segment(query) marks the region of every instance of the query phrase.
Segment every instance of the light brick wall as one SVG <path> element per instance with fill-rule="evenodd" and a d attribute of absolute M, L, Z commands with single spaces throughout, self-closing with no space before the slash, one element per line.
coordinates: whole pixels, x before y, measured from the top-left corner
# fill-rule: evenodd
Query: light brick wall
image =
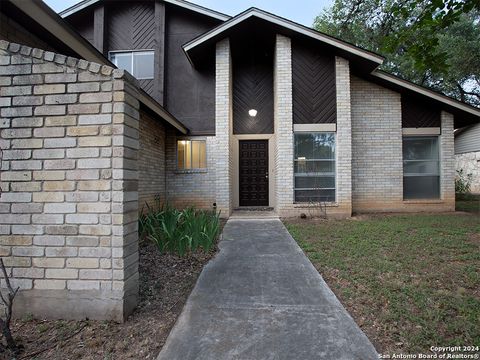
<path fill-rule="evenodd" d="M 233 201 L 233 183 L 232 179 L 233 173 L 233 161 L 232 157 L 233 149 L 232 143 L 233 139 L 232 118 L 232 69 L 231 62 L 230 43 L 228 37 L 216 44 L 216 90 L 215 94 L 216 98 L 215 107 L 215 142 L 214 149 L 216 165 L 216 201 L 217 207 L 221 212 L 223 217 L 228 217 L 232 211 Z"/>
<path fill-rule="evenodd" d="M 440 138 L 441 158 L 441 199 L 430 201 L 403 201 L 403 165 L 402 142 L 401 99 L 400 94 L 359 78 L 352 76 L 351 80 L 352 114 L 353 166 L 352 170 L 353 196 L 353 212 L 450 211 L 454 210 L 454 192 L 453 115 L 442 112 L 442 134 Z"/>
<path fill-rule="evenodd" d="M 398 208 L 398 202 L 403 200 L 403 173 L 402 140 L 401 101 L 400 94 L 356 77 L 352 76 L 351 80 L 353 153 L 353 211 L 365 211 L 375 209 L 379 211 L 388 211 Z"/>
<path fill-rule="evenodd" d="M 480 152 L 469 152 L 455 155 L 455 166 L 457 171 L 463 170 L 464 174 L 473 174 L 471 185 L 471 192 L 475 194 L 480 194 Z"/>
<path fill-rule="evenodd" d="M 159 121 L 154 119 L 144 111 L 140 111 L 140 145 L 138 161 L 139 171 L 139 207 L 141 211 L 147 209 L 147 205 L 151 207 L 158 203 L 162 204 L 166 201 L 165 160 L 165 139 L 166 133 L 165 126 Z"/>
<path fill-rule="evenodd" d="M 293 153 L 294 149 L 293 136 L 293 112 L 292 89 L 292 58 L 291 39 L 282 35 L 277 34 L 276 41 L 274 64 L 274 108 L 275 148 L 274 156 L 275 168 L 275 207 L 278 214 L 282 216 L 291 216 L 294 211 L 294 184 Z"/>
<path fill-rule="evenodd" d="M 135 306 L 138 290 L 138 237 L 137 233 L 138 203 L 138 178 L 137 163 L 139 115 L 134 80 L 123 71 L 54 53 L 0 41 L 0 91 L 1 139 L 0 145 L 3 150 L 1 181 L 3 192 L 0 199 L 0 247 L 7 266 L 13 267 L 13 283 L 23 288 L 16 302 L 16 314 L 28 313 L 53 318 L 93 318 L 121 320 Z"/>
<path fill-rule="evenodd" d="M 441 178 L 440 182 L 441 186 L 441 198 L 444 202 L 443 206 L 448 210 L 455 211 L 455 165 L 454 142 L 454 116 L 442 110 L 441 115 L 441 126 L 440 149 L 441 173 Z"/>
<path fill-rule="evenodd" d="M 336 148 L 336 201 L 338 204 L 338 209 L 333 209 L 335 213 L 342 213 L 350 217 L 352 210 L 352 127 L 351 104 L 350 73 L 350 66 L 348 61 L 339 57 L 335 57 L 336 83 L 337 121 Z"/>
<path fill-rule="evenodd" d="M 216 201 L 215 195 L 216 187 L 216 175 L 215 148 L 216 142 L 215 137 L 211 136 L 205 137 L 178 137 L 174 129 L 167 130 L 166 147 L 166 169 L 167 201 L 169 204 L 178 208 L 185 208 L 191 206 L 204 209 L 212 209 L 213 205 Z M 207 169 L 185 171 L 177 169 L 176 143 L 177 139 L 189 139 L 206 140 Z"/>

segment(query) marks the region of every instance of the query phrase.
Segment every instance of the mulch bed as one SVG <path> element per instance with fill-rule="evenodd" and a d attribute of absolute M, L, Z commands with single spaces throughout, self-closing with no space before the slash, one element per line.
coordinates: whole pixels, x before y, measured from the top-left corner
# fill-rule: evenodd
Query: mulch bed
<path fill-rule="evenodd" d="M 216 248 L 208 253 L 199 253 L 183 258 L 166 254 L 160 255 L 154 245 L 145 242 L 140 245 L 139 271 L 140 275 L 140 303 L 135 311 L 124 324 L 104 321 L 53 321 L 30 319 L 26 318 L 13 321 L 12 330 L 14 336 L 23 348 L 21 354 L 15 359 L 57 359 L 61 360 L 76 359 L 155 359 L 163 346 L 192 289 L 203 267 L 216 253 Z M 2 353 L 0 359 L 13 359 L 15 357 Z"/>

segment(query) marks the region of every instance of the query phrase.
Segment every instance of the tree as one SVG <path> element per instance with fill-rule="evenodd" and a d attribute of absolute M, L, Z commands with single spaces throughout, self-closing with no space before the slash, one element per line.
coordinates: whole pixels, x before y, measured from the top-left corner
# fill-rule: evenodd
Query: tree
<path fill-rule="evenodd" d="M 334 4 L 315 19 L 314 26 L 317 30 L 327 33 L 364 48 L 380 53 L 386 57 L 382 69 L 418 84 L 432 88 L 470 104 L 480 106 L 480 2 L 475 0 L 336 0 Z"/>

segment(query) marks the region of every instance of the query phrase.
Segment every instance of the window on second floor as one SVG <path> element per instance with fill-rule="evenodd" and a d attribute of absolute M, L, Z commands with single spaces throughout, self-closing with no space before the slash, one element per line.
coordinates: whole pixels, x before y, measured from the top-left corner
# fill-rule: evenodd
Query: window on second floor
<path fill-rule="evenodd" d="M 154 50 L 143 50 L 141 51 L 113 51 L 109 52 L 110 61 L 114 64 L 119 68 L 126 70 L 136 78 L 140 80 L 145 79 L 154 79 Z"/>

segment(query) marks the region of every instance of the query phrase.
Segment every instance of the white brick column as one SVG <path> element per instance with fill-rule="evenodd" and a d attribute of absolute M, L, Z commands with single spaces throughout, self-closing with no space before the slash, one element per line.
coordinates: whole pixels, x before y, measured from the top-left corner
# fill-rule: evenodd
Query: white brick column
<path fill-rule="evenodd" d="M 454 183 L 455 179 L 455 166 L 454 143 L 454 117 L 452 114 L 442 111 L 441 114 L 441 128 L 440 149 L 441 171 L 441 198 L 445 201 L 452 211 L 455 209 L 455 187 Z"/>
<path fill-rule="evenodd" d="M 287 214 L 288 210 L 293 207 L 294 197 L 294 175 L 293 160 L 294 152 L 293 129 L 293 112 L 292 89 L 292 60 L 291 39 L 287 37 L 277 34 L 274 65 L 274 109 L 275 145 L 275 152 L 274 156 L 276 177 L 275 186 L 275 203 L 276 211 L 280 214 Z"/>
<path fill-rule="evenodd" d="M 337 136 L 336 140 L 337 150 L 337 202 L 339 205 L 339 212 L 351 214 L 352 208 L 352 134 L 351 111 L 350 80 L 350 75 L 349 62 L 341 57 L 335 57 L 336 75 L 336 89 L 337 111 Z"/>
<path fill-rule="evenodd" d="M 232 183 L 231 179 L 232 173 L 232 149 L 231 145 L 232 129 L 232 85 L 230 43 L 228 38 L 217 43 L 216 48 L 216 93 L 215 115 L 216 143 L 215 147 L 216 161 L 216 197 L 217 209 L 221 211 L 222 217 L 228 217 L 232 210 Z"/>

